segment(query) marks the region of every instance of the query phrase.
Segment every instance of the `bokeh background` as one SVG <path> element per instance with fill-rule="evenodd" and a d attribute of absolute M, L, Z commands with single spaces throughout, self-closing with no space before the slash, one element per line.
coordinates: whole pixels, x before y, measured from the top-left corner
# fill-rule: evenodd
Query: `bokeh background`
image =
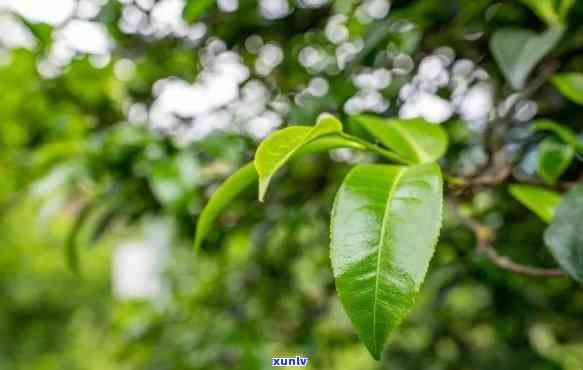
<path fill-rule="evenodd" d="M 193 255 L 192 244 L 196 220 L 208 198 L 228 175 L 252 158 L 255 145 L 272 131 L 290 124 L 313 124 L 320 112 L 334 113 L 353 131 L 349 117 L 360 113 L 423 118 L 447 128 L 452 146 L 442 165 L 448 174 L 466 179 L 480 175 L 490 159 L 485 133 L 502 126 L 504 155 L 512 159 L 515 178 L 536 180 L 536 137 L 528 136 L 531 120 L 541 116 L 567 120 L 574 128 L 581 127 L 580 109 L 534 77 L 526 94 L 515 93 L 504 81 L 487 48 L 492 31 L 504 26 L 542 30 L 544 25 L 523 1 L 463 0 L 63 0 L 0 0 L 0 370 L 94 370 L 269 369 L 272 356 L 308 356 L 311 369 L 340 370 L 489 370 L 494 369 L 583 370 L 583 290 L 567 278 L 528 278 L 501 270 L 476 253 L 473 233 L 448 212 L 437 252 L 414 310 L 395 334 L 380 363 L 373 360 L 355 334 L 336 297 L 328 252 L 328 218 L 334 193 L 351 164 L 375 160 L 369 155 L 339 150 L 293 162 L 276 182 L 266 204 L 259 204 L 252 189 L 230 206 L 210 235 L 200 256 Z M 458 194 L 461 209 L 497 230 L 496 248 L 518 261 L 542 267 L 555 266 L 540 237 L 545 224 L 509 196 L 505 186 L 485 186 Z M 572 9 L 567 38 L 534 75 L 544 74 L 545 68 L 583 71 L 582 1 Z"/>

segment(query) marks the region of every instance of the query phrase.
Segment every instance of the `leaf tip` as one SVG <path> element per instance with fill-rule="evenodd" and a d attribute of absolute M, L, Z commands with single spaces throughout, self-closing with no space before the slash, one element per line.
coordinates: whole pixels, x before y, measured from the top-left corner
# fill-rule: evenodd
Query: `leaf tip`
<path fill-rule="evenodd" d="M 360 338 L 362 339 L 364 344 L 368 351 L 375 361 L 379 361 L 381 360 L 381 356 L 384 349 L 384 343 L 380 345 L 379 344 L 374 338 L 365 338 L 361 336 Z"/>
<path fill-rule="evenodd" d="M 334 127 L 335 131 L 341 131 L 342 129 L 342 124 L 338 118 L 333 115 L 329 113 L 321 113 L 318 117 L 316 123 L 316 125 L 326 124 L 327 123 Z"/>
<path fill-rule="evenodd" d="M 332 114 L 325 112 L 319 115 L 317 119 L 317 123 L 321 123 L 319 122 L 329 119 L 337 119 Z"/>
<path fill-rule="evenodd" d="M 369 351 L 369 352 L 375 361 L 381 361 L 381 356 L 382 352 L 375 347 L 376 348 L 372 348 L 367 346 L 367 348 Z"/>

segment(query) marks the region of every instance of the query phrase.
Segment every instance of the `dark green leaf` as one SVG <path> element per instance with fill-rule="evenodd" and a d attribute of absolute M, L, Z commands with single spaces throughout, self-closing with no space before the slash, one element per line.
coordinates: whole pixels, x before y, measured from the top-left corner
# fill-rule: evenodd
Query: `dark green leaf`
<path fill-rule="evenodd" d="M 563 198 L 559 204 L 553 221 L 544 233 L 544 239 L 552 254 L 564 271 L 577 281 L 583 283 L 583 185 L 579 184 L 570 190 Z"/>
<path fill-rule="evenodd" d="M 360 336 L 375 359 L 379 360 L 387 338 L 413 306 L 415 297 L 423 281 L 437 241 L 442 217 L 442 179 L 439 167 L 435 164 L 423 164 L 411 167 L 392 165 L 363 165 L 355 167 L 347 176 L 337 194 L 331 220 L 331 257 L 338 294 L 347 313 Z"/>
<path fill-rule="evenodd" d="M 356 116 L 354 121 L 362 126 L 382 144 L 413 163 L 429 163 L 435 161 L 444 155 L 447 149 L 448 141 L 446 132 L 438 125 L 430 123 L 420 118 L 410 119 L 384 119 L 372 116 L 364 116 Z"/>
<path fill-rule="evenodd" d="M 573 131 L 569 128 L 565 126 L 549 120 L 544 119 L 542 120 L 537 120 L 533 125 L 533 129 L 537 131 L 550 131 L 556 134 L 561 140 L 570 145 L 577 151 L 583 154 L 583 145 L 579 139 Z"/>
<path fill-rule="evenodd" d="M 552 221 L 556 208 L 559 203 L 561 198 L 560 194 L 540 187 L 528 185 L 511 185 L 509 189 L 513 197 L 537 215 L 544 221 L 548 223 Z"/>
<path fill-rule="evenodd" d="M 263 201 L 271 179 L 278 169 L 282 167 L 294 154 L 307 144 L 322 136 L 342 132 L 342 124 L 334 117 L 328 114 L 324 114 L 318 121 L 314 127 L 294 126 L 277 131 L 272 134 L 260 144 L 257 150 L 254 161 L 257 172 L 259 176 L 259 200 Z"/>
<path fill-rule="evenodd" d="M 554 86 L 566 97 L 572 101 L 578 104 L 583 105 L 583 73 L 564 73 L 554 75 L 551 80 Z"/>
<path fill-rule="evenodd" d="M 569 166 L 571 163 L 574 156 L 575 152 L 572 146 L 564 143 L 550 136 L 541 143 L 538 149 L 538 167 L 537 171 L 539 175 L 547 184 L 551 185 L 555 183 Z"/>
<path fill-rule="evenodd" d="M 563 35 L 564 29 L 561 27 L 554 27 L 539 35 L 529 30 L 521 29 L 503 29 L 495 32 L 490 41 L 490 49 L 500 68 L 505 77 L 514 89 L 523 89 L 526 80 L 533 69 L 552 48 L 556 45 Z"/>

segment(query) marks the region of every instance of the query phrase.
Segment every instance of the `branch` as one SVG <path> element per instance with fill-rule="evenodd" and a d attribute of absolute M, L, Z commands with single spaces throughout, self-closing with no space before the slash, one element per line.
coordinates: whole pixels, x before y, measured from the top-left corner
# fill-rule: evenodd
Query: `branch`
<path fill-rule="evenodd" d="M 532 82 L 521 94 L 523 98 L 529 98 L 535 94 L 539 89 L 547 83 L 549 77 L 553 74 L 558 70 L 560 66 L 560 62 L 558 60 L 554 60 L 543 66 L 540 70 L 536 78 Z"/>
<path fill-rule="evenodd" d="M 476 251 L 478 255 L 482 255 L 486 257 L 494 264 L 500 268 L 518 274 L 533 277 L 561 277 L 566 275 L 562 270 L 555 268 L 541 268 L 529 266 L 517 263 L 508 257 L 500 255 L 493 246 L 492 243 L 495 239 L 496 235 L 495 231 L 491 228 L 485 226 L 476 220 L 468 217 L 464 217 L 459 214 L 457 207 L 454 207 L 454 211 L 464 225 L 471 229 L 475 234 L 477 241 L 477 246 Z"/>
<path fill-rule="evenodd" d="M 561 277 L 566 275 L 562 270 L 555 268 L 540 268 L 523 265 L 514 262 L 508 257 L 499 255 L 492 246 L 489 246 L 484 249 L 484 255 L 497 266 L 501 268 L 517 274 L 535 277 Z"/>
<path fill-rule="evenodd" d="M 474 186 L 488 186 L 497 185 L 503 183 L 512 173 L 512 169 L 510 165 L 506 165 L 496 169 L 495 173 L 488 173 L 478 177 L 469 181 L 469 185 Z"/>
<path fill-rule="evenodd" d="M 450 186 L 454 191 L 461 192 L 469 189 L 495 186 L 505 182 L 512 174 L 512 168 L 510 164 L 504 164 L 490 170 L 486 170 L 484 174 L 478 177 L 465 179 L 459 178 L 453 178 L 454 180 L 450 182 Z"/>

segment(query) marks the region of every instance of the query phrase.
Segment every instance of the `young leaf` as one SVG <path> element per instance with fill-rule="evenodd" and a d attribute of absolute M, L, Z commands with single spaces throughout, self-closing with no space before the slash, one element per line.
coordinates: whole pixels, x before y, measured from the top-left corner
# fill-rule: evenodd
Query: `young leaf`
<path fill-rule="evenodd" d="M 324 114 L 318 121 L 316 125 L 312 127 L 298 126 L 289 127 L 278 131 L 272 134 L 260 144 L 257 150 L 254 161 L 257 172 L 259 176 L 259 200 L 263 201 L 269 184 L 272 177 L 280 167 L 282 167 L 294 154 L 304 146 L 314 140 L 322 136 L 335 133 L 340 133 L 342 130 L 342 125 L 336 118 L 328 114 Z"/>
<path fill-rule="evenodd" d="M 537 171 L 539 175 L 547 184 L 552 185 L 558 180 L 571 163 L 575 153 L 573 147 L 558 140 L 553 137 L 548 137 L 539 145 L 538 152 L 538 167 Z"/>
<path fill-rule="evenodd" d="M 231 202 L 244 190 L 254 183 L 257 179 L 257 174 L 253 163 L 250 162 L 238 170 L 225 181 L 212 196 L 200 215 L 197 222 L 194 246 L 195 253 L 199 250 L 202 242 L 216 219 Z"/>
<path fill-rule="evenodd" d="M 231 175 L 217 190 L 212 196 L 200 215 L 197 222 L 196 233 L 194 244 L 195 253 L 199 250 L 204 239 L 217 218 L 231 203 L 240 193 L 257 182 L 258 176 L 254 163 L 250 162 Z M 367 149 L 360 144 L 341 137 L 333 136 L 320 138 L 308 144 L 298 151 L 295 156 L 338 148 L 350 148 L 363 151 Z"/>
<path fill-rule="evenodd" d="M 423 281 L 437 241 L 442 218 L 442 179 L 439 167 L 435 164 L 422 164 L 410 167 L 393 165 L 361 165 L 354 168 L 347 176 L 337 194 L 331 218 L 331 258 L 337 289 L 341 302 L 358 333 L 375 359 L 379 360 L 385 343 L 389 335 L 413 306 L 415 297 Z"/>
<path fill-rule="evenodd" d="M 527 185 L 511 185 L 509 189 L 512 196 L 542 219 L 542 220 L 549 224 L 553 218 L 556 208 L 560 201 L 561 197 L 558 193 L 539 187 Z"/>
<path fill-rule="evenodd" d="M 444 155 L 447 149 L 448 141 L 447 135 L 441 126 L 430 123 L 420 118 L 410 119 L 384 119 L 372 116 L 362 115 L 355 117 L 355 122 L 363 127 L 385 146 L 413 163 L 427 163 L 435 161 Z"/>
<path fill-rule="evenodd" d="M 559 204 L 553 221 L 544 234 L 544 239 L 546 244 L 557 261 L 563 270 L 576 280 L 583 284 L 583 185 L 579 184 L 571 189 L 563 198 Z"/>
<path fill-rule="evenodd" d="M 565 126 L 549 120 L 544 119 L 538 120 L 532 126 L 535 131 L 548 131 L 552 132 L 558 136 L 561 140 L 570 145 L 579 153 L 583 154 L 583 144 L 576 135 L 571 129 Z"/>
<path fill-rule="evenodd" d="M 529 30 L 521 29 L 503 29 L 495 32 L 490 41 L 490 49 L 505 77 L 514 89 L 522 89 L 529 74 L 542 58 L 558 43 L 564 32 L 564 28 L 560 27 L 554 27 L 539 35 Z"/>
<path fill-rule="evenodd" d="M 562 74 L 555 74 L 551 79 L 554 86 L 566 97 L 570 100 L 580 105 L 583 105 L 583 73 L 564 73 Z"/>

